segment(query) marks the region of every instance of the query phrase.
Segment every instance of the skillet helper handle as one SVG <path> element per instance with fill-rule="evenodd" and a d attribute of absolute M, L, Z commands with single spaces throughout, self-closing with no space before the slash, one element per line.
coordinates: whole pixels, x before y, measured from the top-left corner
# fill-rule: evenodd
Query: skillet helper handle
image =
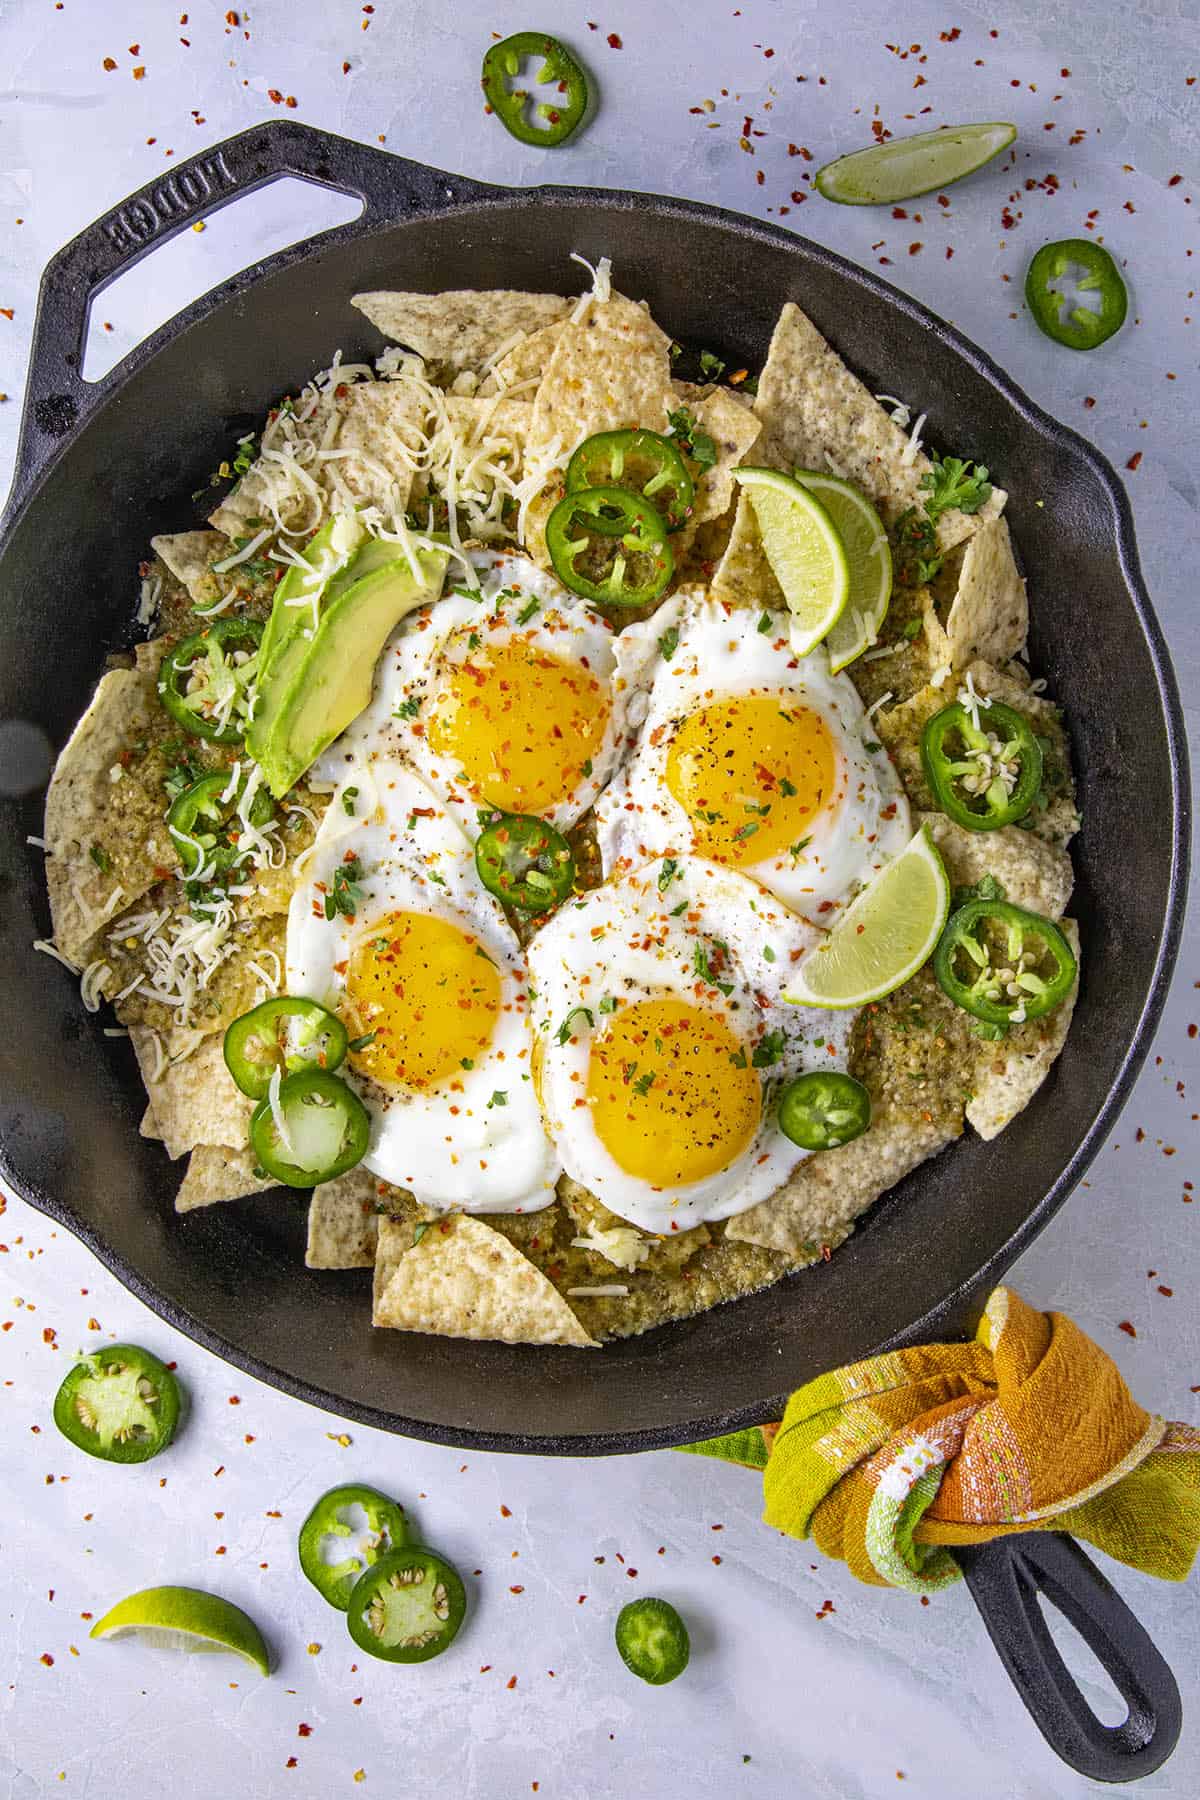
<path fill-rule="evenodd" d="M 979 1547 L 958 1547 L 953 1552 L 1005 1669 L 1045 1739 L 1063 1761 L 1092 1780 L 1115 1783 L 1134 1781 L 1152 1773 L 1172 1754 L 1182 1728 L 1180 1692 L 1171 1670 L 1135 1614 L 1073 1538 L 1053 1530 L 1003 1536 Z M 1042 1593 L 1082 1635 L 1128 1706 L 1128 1717 L 1119 1725 L 1107 1726 L 1097 1717 L 1055 1646 L 1038 1600 Z"/>
<path fill-rule="evenodd" d="M 287 119 L 258 125 L 164 170 L 161 175 L 93 222 L 49 261 L 40 286 L 11 504 L 18 505 L 57 447 L 121 381 L 126 364 L 119 364 L 98 382 L 85 381 L 81 373 L 89 315 L 94 301 L 109 284 L 159 246 L 222 207 L 279 178 L 290 175 L 361 198 L 365 209 L 359 218 L 320 235 L 328 240 L 351 239 L 383 224 L 467 203 L 488 191 L 481 185 Z"/>

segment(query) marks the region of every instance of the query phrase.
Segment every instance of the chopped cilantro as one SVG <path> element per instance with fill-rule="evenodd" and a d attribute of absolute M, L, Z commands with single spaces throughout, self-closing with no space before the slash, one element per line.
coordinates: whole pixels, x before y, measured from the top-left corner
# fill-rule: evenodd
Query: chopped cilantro
<path fill-rule="evenodd" d="M 770 963 L 776 962 L 776 952 L 772 946 L 768 945 L 763 948 L 763 955 L 765 960 Z"/>
<path fill-rule="evenodd" d="M 930 491 L 924 503 L 927 515 L 934 521 L 945 511 L 956 510 L 969 514 L 976 513 L 986 503 L 992 491 L 988 469 L 981 465 L 974 465 L 969 461 L 953 457 L 939 458 L 934 456 L 930 471 L 922 477 L 920 486 Z"/>
<path fill-rule="evenodd" d="M 528 622 L 540 608 L 540 601 L 535 597 L 529 600 L 520 610 L 517 615 L 517 623 L 522 626 Z"/>
<path fill-rule="evenodd" d="M 719 980 L 713 970 L 707 950 L 702 944 L 696 943 L 694 954 L 694 969 L 696 974 L 709 985 L 714 987 L 727 996 L 733 991 L 733 983 Z"/>
<path fill-rule="evenodd" d="M 672 883 L 679 875 L 679 871 L 677 859 L 669 857 L 664 859 L 657 880 L 658 889 L 660 893 L 665 893 Z"/>
<path fill-rule="evenodd" d="M 414 1248 L 418 1245 L 429 1228 L 430 1221 L 424 1220 L 418 1222 L 414 1227 L 412 1248 Z"/>
<path fill-rule="evenodd" d="M 689 903 L 685 900 L 671 910 L 670 917 L 678 917 L 687 911 Z"/>
<path fill-rule="evenodd" d="M 759 828 L 757 821 L 749 821 L 738 828 L 734 833 L 734 839 L 738 841 L 746 840 L 756 833 Z"/>
<path fill-rule="evenodd" d="M 727 365 L 712 352 L 706 349 L 701 351 L 699 360 L 701 374 L 706 380 L 717 381 Z"/>
<path fill-rule="evenodd" d="M 375 1029 L 368 1033 L 350 1040 L 347 1047 L 350 1052 L 359 1052 L 374 1042 L 378 1034 Z"/>
<path fill-rule="evenodd" d="M 582 766 L 582 772 L 585 778 L 590 778 L 593 772 L 593 761 L 589 756 L 584 762 Z"/>
<path fill-rule="evenodd" d="M 879 751 L 881 746 L 878 741 L 863 739 L 863 748 L 869 753 L 875 753 Z"/>
<path fill-rule="evenodd" d="M 811 834 L 798 841 L 790 847 L 790 853 L 794 860 L 811 844 L 812 840 Z"/>
<path fill-rule="evenodd" d="M 350 856 L 334 869 L 332 891 L 326 895 L 324 906 L 326 920 L 332 921 L 337 914 L 353 919 L 362 896 L 359 884 L 364 874 L 358 856 Z"/>
<path fill-rule="evenodd" d="M 355 802 L 359 794 L 359 789 L 355 787 L 349 787 L 342 792 L 342 805 L 346 814 L 351 817 L 355 817 Z"/>
<path fill-rule="evenodd" d="M 643 1097 L 647 1095 L 654 1083 L 655 1077 L 654 1072 L 648 1072 L 637 1079 L 633 1084 L 636 1093 Z"/>
<path fill-rule="evenodd" d="M 780 781 L 779 785 L 781 794 L 785 797 L 795 797 L 798 791 L 795 786 L 788 778 L 784 777 Z"/>
<path fill-rule="evenodd" d="M 474 1069 L 474 1059 L 467 1057 L 461 1058 L 461 1067 L 465 1070 L 469 1071 Z"/>
<path fill-rule="evenodd" d="M 952 902 L 954 909 L 973 900 L 982 900 L 991 902 L 1002 901 L 1006 898 L 1006 891 L 1002 883 L 990 873 L 985 873 L 977 883 L 954 888 Z"/>
<path fill-rule="evenodd" d="M 612 996 L 605 996 L 599 1003 L 598 1011 L 602 1014 L 611 1014 L 616 1010 L 617 1002 L 616 998 Z"/>
<path fill-rule="evenodd" d="M 918 617 L 906 622 L 902 629 L 902 637 L 910 642 L 914 641 L 921 633 L 923 621 Z"/>
<path fill-rule="evenodd" d="M 111 859 L 107 852 L 97 843 L 93 843 L 90 847 L 89 856 L 101 873 L 106 874 L 111 872 Z"/>
<path fill-rule="evenodd" d="M 761 634 L 765 634 L 770 631 L 773 621 L 771 613 L 764 611 L 760 616 L 757 625 L 757 631 Z"/>
<path fill-rule="evenodd" d="M 670 661 L 678 647 L 679 639 L 679 633 L 677 627 L 671 627 L 657 639 L 659 651 L 664 660 Z"/>
<path fill-rule="evenodd" d="M 773 1066 L 781 1060 L 786 1047 L 786 1036 L 784 1032 L 777 1030 L 764 1035 L 754 1050 L 752 1059 L 754 1068 L 764 1068 Z"/>
<path fill-rule="evenodd" d="M 495 1107 L 503 1107 L 507 1105 L 507 1092 L 504 1090 L 495 1090 L 487 1103 L 487 1107 L 489 1110 Z"/>
<path fill-rule="evenodd" d="M 580 1005 L 570 1011 L 560 1025 L 556 1034 L 556 1040 L 559 1045 L 565 1045 L 570 1039 L 572 1035 L 572 1022 L 575 1017 L 582 1015 L 590 1028 L 594 1028 L 594 1016 L 588 1007 Z"/>
<path fill-rule="evenodd" d="M 704 432 L 686 407 L 682 407 L 668 414 L 670 434 L 677 438 L 683 448 L 702 471 L 713 467 L 717 460 L 716 446 L 711 436 Z"/>
<path fill-rule="evenodd" d="M 414 697 L 409 697 L 395 709 L 393 716 L 402 719 L 414 719 L 420 711 L 420 700 Z"/>

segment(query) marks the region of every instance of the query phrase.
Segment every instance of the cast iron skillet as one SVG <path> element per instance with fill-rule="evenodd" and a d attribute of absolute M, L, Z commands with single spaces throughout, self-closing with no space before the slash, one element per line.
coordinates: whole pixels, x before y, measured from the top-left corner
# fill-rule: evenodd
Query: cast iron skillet
<path fill-rule="evenodd" d="M 258 127 L 184 163 L 88 228 L 52 260 L 42 285 L 13 494 L 0 531 L 0 719 L 31 722 L 45 738 L 45 756 L 28 758 L 29 734 L 8 727 L 0 769 L 0 815 L 0 1172 L 22 1196 L 73 1231 L 166 1320 L 242 1368 L 299 1397 L 385 1429 L 471 1447 L 576 1455 L 631 1451 L 698 1439 L 779 1415 L 783 1396 L 818 1371 L 902 1342 L 969 1331 L 987 1290 L 1066 1198 L 1105 1136 L 1145 1054 L 1177 948 L 1185 892 L 1188 800 L 1182 719 L 1166 652 L 1140 578 L 1128 503 L 1111 469 L 1087 444 L 1034 407 L 989 360 L 934 315 L 834 254 L 774 227 L 687 201 L 571 188 L 505 191 L 447 175 L 295 124 Z M 614 258 L 620 283 L 683 341 L 758 367 L 782 302 L 797 298 L 873 389 L 901 390 L 927 410 L 929 440 L 983 460 L 1012 495 L 1008 513 L 1032 580 L 1032 660 L 1068 707 L 1083 810 L 1075 907 L 1085 939 L 1084 984 L 1068 1048 L 1032 1107 L 992 1145 L 969 1137 L 889 1195 L 830 1263 L 756 1295 L 596 1354 L 449 1341 L 369 1330 L 364 1279 L 302 1268 L 303 1203 L 277 1194 L 176 1218 L 170 1203 L 180 1172 L 136 1133 L 143 1098 L 127 1043 L 102 1037 L 69 976 L 28 949 L 48 929 L 42 866 L 24 836 L 40 829 L 39 781 L 85 705 L 106 650 L 127 640 L 136 565 L 152 534 L 187 525 L 187 496 L 281 392 L 293 390 L 341 346 L 349 359 L 380 346 L 347 301 L 360 288 L 570 287 L 570 252 Z M 1077 1547 L 1023 1537 L 962 1558 L 976 1593 L 1008 1591 L 985 1615 L 1040 1722 L 1071 1762 L 1103 1780 L 1157 1767 L 1177 1734 L 1178 1697 L 1162 1659 Z M 115 276 L 200 215 L 286 173 L 362 196 L 361 218 L 273 256 L 200 299 L 94 385 L 79 375 L 88 307 Z M 1115 1733 L 1100 1726 L 1020 1607 L 1040 1585 L 1074 1614 L 1132 1702 L 1131 1718 Z"/>

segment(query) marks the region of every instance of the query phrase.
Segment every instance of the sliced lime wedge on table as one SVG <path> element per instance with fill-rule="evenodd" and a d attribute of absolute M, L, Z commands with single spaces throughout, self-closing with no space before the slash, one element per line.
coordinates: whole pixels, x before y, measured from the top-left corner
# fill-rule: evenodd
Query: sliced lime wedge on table
<path fill-rule="evenodd" d="M 807 654 L 830 630 L 844 610 L 850 593 L 850 570 L 842 540 L 827 509 L 800 481 L 773 469 L 746 467 L 735 469 L 736 479 L 747 489 L 756 516 L 764 552 L 784 594 L 793 619 L 792 648 L 797 657 Z"/>
<path fill-rule="evenodd" d="M 846 667 L 874 642 L 887 611 L 893 583 L 892 558 L 885 527 L 874 507 L 856 487 L 840 478 L 824 472 L 797 469 L 796 477 L 822 504 L 832 520 L 843 545 L 849 569 L 850 591 L 844 608 L 825 638 L 832 673 Z"/>
<path fill-rule="evenodd" d="M 90 1638 L 102 1640 L 133 1635 L 152 1647 L 196 1653 L 229 1653 L 238 1655 L 264 1675 L 270 1674 L 268 1648 L 258 1628 L 244 1612 L 228 1600 L 208 1592 L 180 1586 L 164 1586 L 139 1591 L 118 1602 L 91 1629 Z"/>
<path fill-rule="evenodd" d="M 1008 122 L 986 122 L 941 129 L 870 146 L 834 160 L 817 171 L 814 184 L 825 198 L 842 205 L 883 205 L 911 199 L 943 188 L 973 173 L 1014 142 L 1018 127 Z"/>
<path fill-rule="evenodd" d="M 888 995 L 919 970 L 934 952 L 949 910 L 950 888 L 944 865 L 924 827 L 895 859 L 884 867 L 837 921 L 825 942 L 801 963 L 784 997 L 795 1004 L 832 1009 L 857 1007 Z"/>

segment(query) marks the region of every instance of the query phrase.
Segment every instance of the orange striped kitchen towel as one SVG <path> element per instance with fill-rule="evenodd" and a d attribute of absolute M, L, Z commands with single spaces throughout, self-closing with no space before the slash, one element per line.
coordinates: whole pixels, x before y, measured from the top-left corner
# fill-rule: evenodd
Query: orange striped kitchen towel
<path fill-rule="evenodd" d="M 960 1577 L 948 1547 L 982 1543 L 1002 1534 L 1038 1529 L 1065 1530 L 1145 1573 L 1179 1581 L 1186 1577 L 1200 1544 L 1200 1430 L 1150 1414 L 1134 1402 L 1114 1362 L 1065 1315 L 1035 1311 L 1009 1288 L 992 1292 L 972 1343 L 927 1345 L 890 1352 L 821 1376 L 792 1395 L 781 1422 L 687 1448 L 764 1469 L 765 1521 L 798 1539 L 811 1536 L 826 1555 L 843 1559 L 861 1581 L 930 1593 Z"/>

